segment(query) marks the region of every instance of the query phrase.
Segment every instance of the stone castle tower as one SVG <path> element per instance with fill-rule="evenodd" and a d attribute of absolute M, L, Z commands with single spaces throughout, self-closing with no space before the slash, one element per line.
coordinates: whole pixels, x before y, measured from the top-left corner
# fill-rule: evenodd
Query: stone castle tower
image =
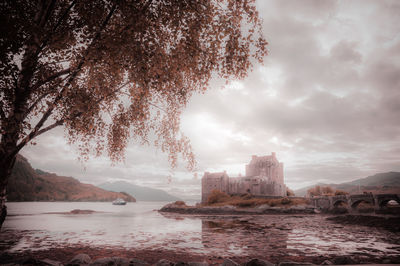
<path fill-rule="evenodd" d="M 286 187 L 284 183 L 283 164 L 278 161 L 274 152 L 273 152 L 268 156 L 261 156 L 261 157 L 253 155 L 250 163 L 246 165 L 246 175 L 242 177 L 229 177 L 225 171 L 223 172 L 212 173 L 206 172 L 205 173 L 202 179 L 202 202 L 206 202 L 212 190 L 219 190 L 228 194 L 241 194 L 250 193 L 257 196 L 286 196 Z"/>

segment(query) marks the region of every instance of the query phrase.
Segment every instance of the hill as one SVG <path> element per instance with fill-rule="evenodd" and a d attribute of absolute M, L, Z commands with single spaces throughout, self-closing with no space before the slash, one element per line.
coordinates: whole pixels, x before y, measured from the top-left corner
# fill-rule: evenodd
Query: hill
<path fill-rule="evenodd" d="M 25 157 L 18 155 L 12 174 L 7 187 L 8 195 L 7 197 L 8 201 L 111 201 L 117 198 L 122 198 L 126 201 L 135 203 L 136 199 L 127 193 L 118 193 L 105 190 L 89 184 L 82 183 L 71 177 L 59 176 L 53 173 L 48 173 L 41 170 L 40 169 L 34 170 Z"/>
<path fill-rule="evenodd" d="M 336 190 L 342 190 L 352 194 L 367 192 L 378 193 L 393 193 L 400 194 L 400 172 L 387 172 L 385 173 L 379 173 L 374 175 L 348 182 L 337 184 L 328 184 L 320 183 L 310 186 L 299 189 L 294 191 L 296 196 L 305 196 L 308 189 L 317 185 L 322 186 L 329 186 Z"/>
<path fill-rule="evenodd" d="M 169 194 L 163 190 L 146 187 L 135 185 L 131 183 L 122 181 L 117 182 L 109 183 L 104 183 L 98 186 L 101 188 L 112 191 L 124 191 L 134 196 L 137 200 L 144 201 L 176 201 L 181 199 Z"/>

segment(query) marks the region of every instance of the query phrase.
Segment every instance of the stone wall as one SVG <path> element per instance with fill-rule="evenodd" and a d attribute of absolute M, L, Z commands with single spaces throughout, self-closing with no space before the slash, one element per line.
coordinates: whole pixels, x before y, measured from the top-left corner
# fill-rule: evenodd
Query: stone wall
<path fill-rule="evenodd" d="M 213 190 L 218 190 L 224 192 L 228 194 L 229 192 L 229 178 L 225 171 L 223 172 L 217 173 L 213 173 L 205 172 L 205 173 L 202 179 L 202 202 L 206 202 L 209 195 Z"/>

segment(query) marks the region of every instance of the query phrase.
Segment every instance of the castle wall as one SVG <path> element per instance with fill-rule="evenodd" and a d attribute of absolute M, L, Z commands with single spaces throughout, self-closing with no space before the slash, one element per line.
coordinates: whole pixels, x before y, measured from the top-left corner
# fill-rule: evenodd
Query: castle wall
<path fill-rule="evenodd" d="M 206 172 L 203 177 L 202 180 L 202 202 L 206 202 L 208 198 L 208 197 L 213 190 L 218 190 L 227 193 L 229 193 L 229 178 L 226 172 L 218 173 L 210 173 Z"/>

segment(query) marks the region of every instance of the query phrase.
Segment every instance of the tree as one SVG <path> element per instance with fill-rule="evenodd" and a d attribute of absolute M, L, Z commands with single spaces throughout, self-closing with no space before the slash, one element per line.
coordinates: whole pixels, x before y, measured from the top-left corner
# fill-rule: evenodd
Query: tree
<path fill-rule="evenodd" d="M 287 187 L 286 190 L 286 196 L 295 196 L 295 195 L 294 191 Z"/>
<path fill-rule="evenodd" d="M 334 194 L 335 196 L 342 195 L 348 195 L 349 193 L 345 191 L 341 190 L 336 190 Z"/>
<path fill-rule="evenodd" d="M 179 114 L 193 93 L 202 92 L 208 88 L 210 80 L 215 77 L 227 80 L 234 78 L 244 78 L 256 60 L 261 62 L 266 54 L 266 42 L 262 35 L 260 20 L 253 0 L 163 0 L 95 0 L 91 1 L 69 0 L 5 0 L 0 5 L 0 51 L 0 97 L 1 101 L 0 116 L 0 204 L 3 221 L 6 214 L 5 200 L 7 183 L 17 154 L 21 149 L 40 135 L 62 125 L 69 142 L 79 144 L 80 156 L 85 160 L 93 150 L 96 156 L 104 152 L 113 160 L 121 159 L 129 139 L 133 138 L 143 144 L 151 142 L 169 154 L 170 163 L 174 168 L 179 153 L 187 160 L 189 169 L 195 164 L 189 141 L 179 130 Z"/>
<path fill-rule="evenodd" d="M 328 186 L 322 187 L 318 185 L 312 188 L 308 189 L 307 194 L 307 195 L 312 197 L 313 196 L 333 196 L 334 194 L 334 192 L 332 188 Z"/>
<path fill-rule="evenodd" d="M 321 188 L 322 192 L 323 195 L 327 195 L 331 196 L 334 195 L 334 191 L 331 187 L 327 186 L 325 187 L 323 187 Z"/>

